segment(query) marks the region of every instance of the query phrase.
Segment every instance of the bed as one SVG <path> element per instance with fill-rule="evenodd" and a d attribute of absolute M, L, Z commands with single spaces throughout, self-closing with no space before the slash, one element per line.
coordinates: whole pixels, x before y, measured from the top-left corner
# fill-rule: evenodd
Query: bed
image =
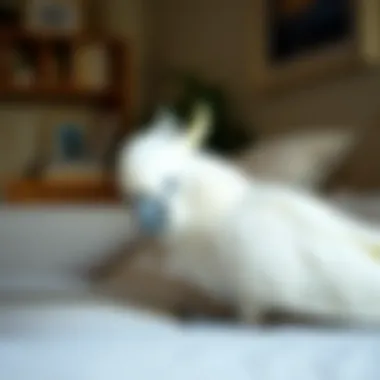
<path fill-rule="evenodd" d="M 12 306 L 3 304 L 0 309 L 0 378 L 16 380 L 53 379 L 60 380 L 149 379 L 182 380 L 198 378 L 221 380 L 233 378 L 237 380 L 254 379 L 280 380 L 289 379 L 295 380 L 322 379 L 346 380 L 355 379 L 378 380 L 380 375 L 380 364 L 378 360 L 380 349 L 380 332 L 368 330 L 333 330 L 295 326 L 271 328 L 257 328 L 201 321 L 182 324 L 170 318 L 154 315 L 126 305 L 119 305 L 94 297 L 89 296 L 79 302 L 71 300 L 48 301 L 41 299 L 37 302 L 13 302 Z"/>
<path fill-rule="evenodd" d="M 125 238 L 128 219 L 122 211 L 114 209 L 69 209 L 62 210 L 0 209 L 0 379 L 25 380 L 53 379 L 57 380 L 182 379 L 204 378 L 213 380 L 234 379 L 238 380 L 253 379 L 282 380 L 341 379 L 380 380 L 380 331 L 372 329 L 338 329 L 296 325 L 285 325 L 274 327 L 251 327 L 214 320 L 196 320 L 181 322 L 168 315 L 138 308 L 132 304 L 97 294 L 91 286 L 77 275 L 85 263 L 94 260 L 105 249 Z M 333 200 L 342 206 L 373 220 L 380 220 L 380 201 L 378 197 L 353 198 L 341 195 Z M 84 227 L 78 234 L 78 223 Z"/>

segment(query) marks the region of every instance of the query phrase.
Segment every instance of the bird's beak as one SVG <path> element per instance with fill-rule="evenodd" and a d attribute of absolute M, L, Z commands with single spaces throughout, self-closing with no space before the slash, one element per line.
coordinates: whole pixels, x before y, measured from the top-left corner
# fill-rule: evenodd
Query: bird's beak
<path fill-rule="evenodd" d="M 168 215 L 167 206 L 163 200 L 153 196 L 141 195 L 132 201 L 132 205 L 133 215 L 136 219 L 138 227 L 144 235 L 157 235 L 161 233 L 165 228 L 167 223 Z"/>

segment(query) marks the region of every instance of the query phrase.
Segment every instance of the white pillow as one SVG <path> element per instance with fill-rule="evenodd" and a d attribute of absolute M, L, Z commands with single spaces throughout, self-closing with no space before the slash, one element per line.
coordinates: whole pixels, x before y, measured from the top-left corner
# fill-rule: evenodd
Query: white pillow
<path fill-rule="evenodd" d="M 348 154 L 353 147 L 356 140 L 356 134 L 352 131 L 330 130 L 328 131 L 299 131 L 265 139 L 260 142 L 253 148 L 245 152 L 237 158 L 237 163 L 249 174 L 261 179 L 286 183 L 290 185 L 301 186 L 308 189 L 314 189 L 321 185 L 327 177 L 343 160 Z"/>

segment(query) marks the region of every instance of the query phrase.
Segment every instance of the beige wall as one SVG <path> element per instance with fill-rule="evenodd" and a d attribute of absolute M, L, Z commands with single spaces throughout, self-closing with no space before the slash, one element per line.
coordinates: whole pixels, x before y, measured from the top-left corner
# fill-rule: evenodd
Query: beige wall
<path fill-rule="evenodd" d="M 297 128 L 331 126 L 362 128 L 366 128 L 379 118 L 380 110 L 380 73 L 371 72 L 361 75 L 354 75 L 348 78 L 338 80 L 334 83 L 330 82 L 321 85 L 315 88 L 311 88 L 289 94 L 261 105 L 251 117 L 256 119 L 260 128 L 267 132 Z"/>
<path fill-rule="evenodd" d="M 147 29 L 150 53 L 150 65 L 155 69 L 160 67 L 165 69 L 178 68 L 195 71 L 211 80 L 222 84 L 227 87 L 235 100 L 245 98 L 251 90 L 247 78 L 247 58 L 249 54 L 247 47 L 250 37 L 245 31 L 245 25 L 250 25 L 247 10 L 249 6 L 249 0 L 188 0 L 163 0 L 157 1 L 149 0 L 147 10 L 148 18 Z"/>
<path fill-rule="evenodd" d="M 263 132 L 271 132 L 310 125 L 330 124 L 361 126 L 367 123 L 380 108 L 380 75 L 376 73 L 350 77 L 333 83 L 322 84 L 316 88 L 311 88 L 287 94 L 268 101 L 262 98 L 256 98 L 251 76 L 254 69 L 260 62 L 259 47 L 260 34 L 256 27 L 262 22 L 258 17 L 256 0 L 149 0 L 149 37 L 151 52 L 150 62 L 153 67 L 190 69 L 198 72 L 210 79 L 222 83 L 230 95 L 232 103 L 236 110 L 250 125 L 254 125 Z"/>
<path fill-rule="evenodd" d="M 106 30 L 113 35 L 118 36 L 128 42 L 132 53 L 132 72 L 133 102 L 134 114 L 138 114 L 142 105 L 144 96 L 143 91 L 143 77 L 142 64 L 144 59 L 145 49 L 144 21 L 143 6 L 143 0 L 117 0 L 105 1 L 101 0 L 104 10 Z"/>

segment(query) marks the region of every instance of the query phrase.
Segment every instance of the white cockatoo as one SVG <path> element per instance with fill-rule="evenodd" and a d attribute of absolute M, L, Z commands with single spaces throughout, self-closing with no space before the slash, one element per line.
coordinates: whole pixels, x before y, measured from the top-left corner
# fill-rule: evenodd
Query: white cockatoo
<path fill-rule="evenodd" d="M 206 136 L 211 117 L 209 110 L 205 105 L 199 105 L 187 130 L 178 128 L 178 122 L 170 112 L 161 112 L 152 123 L 149 129 L 139 133 L 122 144 L 118 161 L 118 176 L 120 187 L 132 199 L 133 213 L 142 232 L 160 237 L 166 248 L 165 267 L 169 272 L 198 287 L 217 299 L 234 306 L 243 321 L 251 323 L 258 322 L 267 312 L 276 311 L 349 323 L 380 323 L 380 263 L 376 257 L 380 251 L 380 232 L 373 226 L 352 218 L 313 196 L 277 184 L 255 180 L 242 174 L 237 167 L 201 149 L 201 144 Z"/>

